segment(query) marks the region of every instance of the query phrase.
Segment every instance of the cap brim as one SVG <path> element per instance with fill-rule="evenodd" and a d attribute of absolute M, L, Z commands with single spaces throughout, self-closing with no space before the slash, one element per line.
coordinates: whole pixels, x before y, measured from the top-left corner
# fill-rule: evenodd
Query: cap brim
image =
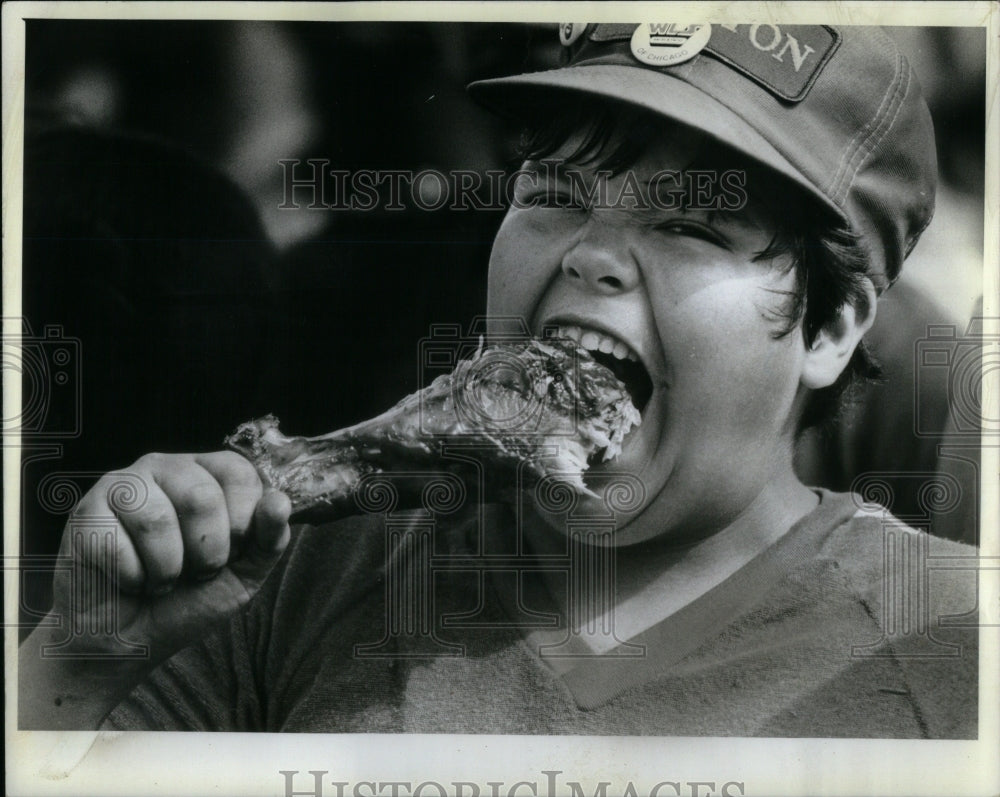
<path fill-rule="evenodd" d="M 633 105 L 699 130 L 784 176 L 807 191 L 841 219 L 845 218 L 843 210 L 837 206 L 757 131 L 732 110 L 694 86 L 665 74 L 644 68 L 611 64 L 578 66 L 474 82 L 467 88 L 474 100 L 502 114 L 522 118 L 527 109 L 551 99 L 552 92 L 596 96 Z"/>

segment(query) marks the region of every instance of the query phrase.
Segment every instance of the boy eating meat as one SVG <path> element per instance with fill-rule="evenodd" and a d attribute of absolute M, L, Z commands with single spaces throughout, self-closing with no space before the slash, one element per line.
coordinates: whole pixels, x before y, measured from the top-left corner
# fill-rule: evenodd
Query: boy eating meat
<path fill-rule="evenodd" d="M 587 471 L 588 491 L 565 501 L 533 491 L 456 516 L 363 514 L 332 524 L 289 530 L 289 498 L 264 485 L 251 463 L 232 452 L 145 456 L 128 469 L 149 487 L 145 503 L 125 511 L 110 498 L 120 474 L 109 474 L 81 501 L 76 518 L 116 516 L 117 635 L 78 634 L 61 657 L 41 654 L 66 635 L 40 626 L 21 647 L 22 727 L 367 732 L 590 733 L 594 734 L 975 737 L 977 658 L 974 629 L 938 622 L 975 607 L 974 584 L 960 573 L 931 580 L 926 634 L 898 634 L 892 624 L 895 593 L 886 592 L 888 531 L 926 547 L 928 540 L 852 497 L 809 488 L 796 479 L 791 462 L 797 434 L 831 416 L 849 382 L 875 373 L 862 342 L 878 303 L 931 217 L 936 174 L 930 116 L 908 64 L 879 30 L 817 26 L 597 24 L 561 27 L 566 67 L 473 85 L 477 99 L 526 121 L 525 161 L 490 259 L 488 316 L 522 319 L 533 334 L 570 338 L 620 373 L 643 417 L 617 458 Z M 72 603 L 70 578 L 57 574 L 55 613 L 86 624 L 101 609 Z M 98 566 L 99 550 L 73 547 L 70 521 L 64 546 L 83 569 Z M 392 606 L 406 594 L 421 607 L 408 616 L 419 628 L 400 629 Z M 972 549 L 935 540 L 934 551 L 969 556 Z M 130 657 L 136 645 L 148 645 L 149 657 Z"/>

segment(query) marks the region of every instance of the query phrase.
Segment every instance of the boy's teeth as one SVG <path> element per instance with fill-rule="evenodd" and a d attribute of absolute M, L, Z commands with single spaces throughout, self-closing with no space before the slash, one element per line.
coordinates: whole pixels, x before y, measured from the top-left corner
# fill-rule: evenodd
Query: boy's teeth
<path fill-rule="evenodd" d="M 559 327 L 558 333 L 560 337 L 569 338 L 578 344 L 580 341 L 581 331 L 580 327 L 572 326 L 566 327 Z"/>
<path fill-rule="evenodd" d="M 558 330 L 558 336 L 572 340 L 588 350 L 593 351 L 600 351 L 607 354 L 611 354 L 618 359 L 627 359 L 633 361 L 638 361 L 638 356 L 623 342 L 599 332 L 592 330 L 584 330 L 576 326 L 560 326 Z"/>

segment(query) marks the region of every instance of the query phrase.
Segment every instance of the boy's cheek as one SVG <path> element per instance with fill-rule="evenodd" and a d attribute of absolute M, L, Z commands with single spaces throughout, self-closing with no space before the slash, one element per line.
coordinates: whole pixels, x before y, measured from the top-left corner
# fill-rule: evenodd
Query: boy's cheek
<path fill-rule="evenodd" d="M 770 307 L 779 303 L 780 299 L 762 287 L 760 280 L 752 277 L 722 277 L 707 273 L 705 269 L 678 269 L 669 277 L 660 273 L 648 281 L 656 321 L 667 348 L 680 348 L 682 355 L 699 361 L 704 366 L 719 360 L 767 358 L 788 348 L 787 342 L 774 340 L 775 325 L 768 313 Z"/>
<path fill-rule="evenodd" d="M 528 211 L 510 211 L 495 239 L 490 260 L 488 287 L 488 313 L 530 316 L 540 300 L 548 284 L 558 272 L 568 247 L 566 238 L 550 234 L 537 234 L 539 222 L 535 220 L 523 220 L 521 216 Z"/>
<path fill-rule="evenodd" d="M 696 319 L 711 319 L 713 327 L 723 329 L 738 324 L 748 324 L 748 315 L 763 303 L 776 304 L 777 300 L 771 290 L 781 290 L 778 284 L 758 272 L 759 266 L 723 257 L 707 257 L 702 253 L 690 253 L 678 248 L 670 251 L 669 256 L 651 257 L 641 251 L 639 260 L 651 303 L 658 314 L 687 314 Z"/>
<path fill-rule="evenodd" d="M 740 301 L 721 301 L 715 292 L 703 292 L 675 304 L 660 320 L 675 400 L 682 399 L 696 423 L 703 421 L 710 426 L 723 424 L 735 427 L 737 436 L 758 426 L 761 419 L 778 416 L 789 408 L 797 390 L 801 352 L 796 349 L 800 336 L 793 334 L 775 339 L 773 323 L 762 316 L 758 309 L 748 302 L 746 292 Z M 734 282 L 728 287 L 738 295 L 743 290 Z"/>
<path fill-rule="evenodd" d="M 494 245 L 494 252 L 499 245 L 506 250 L 516 250 L 523 254 L 542 251 L 558 253 L 559 259 L 574 246 L 582 235 L 588 215 L 577 209 L 541 208 L 518 209 L 512 208 L 508 212 L 497 234 Z"/>

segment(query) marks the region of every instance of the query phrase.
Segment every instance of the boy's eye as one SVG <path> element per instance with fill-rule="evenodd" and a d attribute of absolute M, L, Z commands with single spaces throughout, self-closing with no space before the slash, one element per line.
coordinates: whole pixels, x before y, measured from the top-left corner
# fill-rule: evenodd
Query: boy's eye
<path fill-rule="evenodd" d="M 655 229 L 661 232 L 695 238 L 728 249 L 730 244 L 726 238 L 709 226 L 698 222 L 687 220 L 672 220 L 655 225 Z"/>

